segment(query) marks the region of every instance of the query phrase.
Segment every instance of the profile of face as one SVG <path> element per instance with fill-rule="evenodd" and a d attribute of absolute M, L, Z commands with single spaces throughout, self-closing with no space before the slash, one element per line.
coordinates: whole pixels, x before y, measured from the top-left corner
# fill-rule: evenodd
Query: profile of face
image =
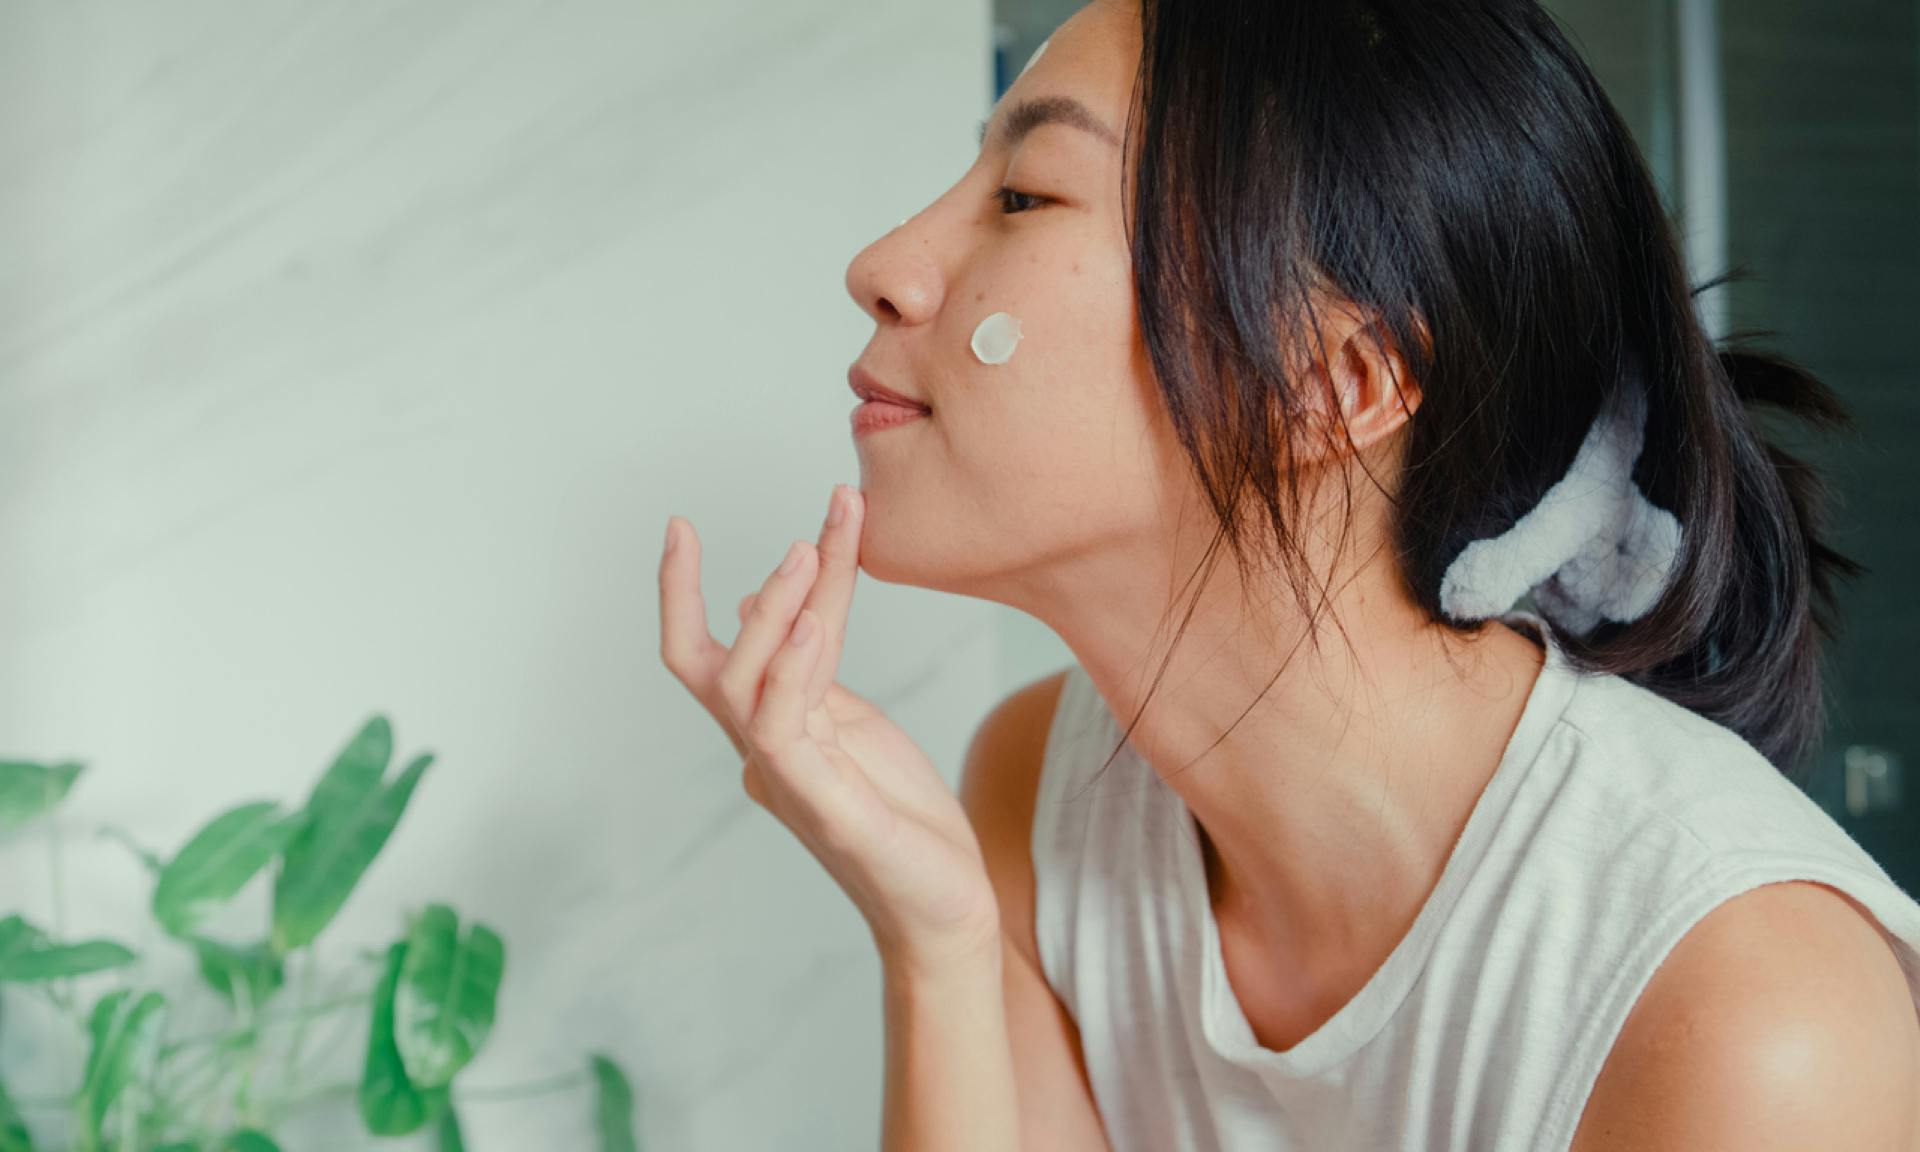
<path fill-rule="evenodd" d="M 1124 129 L 1141 40 L 1138 10 L 1126 0 L 1096 0 L 1061 25 L 996 105 L 976 161 L 941 197 L 857 254 L 846 273 L 847 290 L 877 326 L 858 362 L 879 384 L 927 404 L 929 416 L 856 435 L 866 513 L 860 566 L 876 578 L 1022 605 L 1033 588 L 1081 557 L 1134 552 L 1162 536 L 1186 466 L 1161 403 L 1136 318 L 1132 271 L 1122 207 Z M 976 343 L 981 323 L 999 312 L 1017 321 L 1019 337 L 1004 360 L 1009 320 L 995 320 Z"/>

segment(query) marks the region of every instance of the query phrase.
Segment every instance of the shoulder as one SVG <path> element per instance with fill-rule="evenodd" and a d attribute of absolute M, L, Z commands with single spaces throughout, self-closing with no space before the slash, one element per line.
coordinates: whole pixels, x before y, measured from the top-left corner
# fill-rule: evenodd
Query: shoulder
<path fill-rule="evenodd" d="M 1779 773 L 1764 756 L 1736 732 L 1646 687 L 1613 674 L 1581 673 L 1562 719 L 1594 750 L 1615 761 L 1628 761 L 1655 766 L 1662 771 L 1683 767 L 1691 776 L 1746 775 L 1757 773 L 1777 777 Z"/>
<path fill-rule="evenodd" d="M 1695 870 L 1712 860 L 1731 856 L 1834 865 L 1886 879 L 1884 870 L 1812 795 L 1735 731 L 1649 689 L 1613 675 L 1582 674 L 1561 719 L 1556 761 L 1571 785 L 1553 797 L 1564 823 L 1574 822 L 1604 844 L 1610 861 L 1629 856 L 1634 866 L 1624 872 L 1656 885 L 1637 894 L 1656 903 L 1675 894 L 1669 886 L 1688 882 Z"/>
<path fill-rule="evenodd" d="M 1068 669 L 1031 682 L 1010 693 L 988 712 L 968 744 L 959 789 L 959 799 L 971 822 L 1001 907 L 1003 929 L 1011 941 L 1029 956 L 1038 955 L 1034 939 L 1034 883 L 1030 840 L 1035 802 L 1051 721 Z"/>
<path fill-rule="evenodd" d="M 1920 1148 L 1920 1025 L 1902 967 L 1870 913 L 1840 891 L 1815 882 L 1765 884 L 1724 901 L 1700 920 L 1671 951 L 1634 1004 L 1590 1094 L 1571 1152 L 1737 1147 L 1756 1150 L 1838 1147 L 1906 1152 Z"/>
<path fill-rule="evenodd" d="M 1742 851 L 1810 853 L 1868 867 L 1864 854 L 1796 783 L 1735 731 L 1649 689 L 1613 675 L 1582 675 L 1564 716 L 1569 764 L 1577 773 L 1578 795 L 1608 812 L 1619 834 L 1642 833 L 1679 852 L 1690 847 L 1668 841 L 1674 834 L 1693 842 L 1690 850 L 1712 856 Z M 1665 868 L 1667 875 L 1685 875 L 1686 868 Z"/>

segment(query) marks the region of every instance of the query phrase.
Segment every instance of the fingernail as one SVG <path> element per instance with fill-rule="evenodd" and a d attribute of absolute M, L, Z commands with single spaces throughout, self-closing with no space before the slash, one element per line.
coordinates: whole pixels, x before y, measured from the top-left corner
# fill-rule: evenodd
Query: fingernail
<path fill-rule="evenodd" d="M 779 574 L 789 574 L 798 566 L 801 553 L 800 545 L 797 540 L 790 547 L 778 570 Z"/>
<path fill-rule="evenodd" d="M 830 495 L 829 509 L 826 521 L 828 526 L 836 526 L 844 520 L 845 512 L 840 487 L 836 485 Z"/>
<path fill-rule="evenodd" d="M 670 516 L 667 522 L 663 551 L 663 555 L 671 553 L 677 541 L 674 522 Z"/>

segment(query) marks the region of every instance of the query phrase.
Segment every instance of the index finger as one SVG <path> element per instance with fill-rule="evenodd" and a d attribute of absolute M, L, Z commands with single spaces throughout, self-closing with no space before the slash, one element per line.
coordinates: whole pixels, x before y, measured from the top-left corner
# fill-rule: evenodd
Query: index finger
<path fill-rule="evenodd" d="M 835 486 L 830 496 L 830 509 L 817 546 L 820 568 L 804 605 L 818 617 L 823 634 L 822 651 L 814 663 L 807 696 L 809 708 L 819 705 L 836 677 L 850 605 L 857 579 L 859 547 L 865 500 L 859 490 L 843 484 Z M 833 522 L 837 513 L 840 522 Z"/>

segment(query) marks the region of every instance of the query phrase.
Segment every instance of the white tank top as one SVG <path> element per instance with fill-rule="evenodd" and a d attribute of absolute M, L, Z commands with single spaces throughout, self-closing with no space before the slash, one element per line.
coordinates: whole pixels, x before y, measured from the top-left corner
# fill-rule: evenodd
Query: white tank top
<path fill-rule="evenodd" d="M 1814 880 L 1841 890 L 1873 913 L 1894 948 L 1920 1006 L 1920 909 L 1826 812 L 1734 733 L 1625 680 L 1576 673 L 1553 644 L 1504 755 L 1410 930 L 1361 990 L 1318 1029 L 1282 1053 L 1258 1043 L 1226 976 L 1193 815 L 1129 743 L 1095 781 L 1122 728 L 1078 663 L 1068 669 L 1049 732 L 1031 842 L 1035 865 L 1037 947 L 1046 979 L 1077 1021 L 1094 1098 L 1116 1152 L 1536 1149 L 1561 1152 L 1569 1146 L 1594 1081 L 1631 1007 L 1668 950 L 1713 906 L 1769 881 Z M 1508 621 L 1539 634 L 1538 620 L 1519 614 Z"/>

